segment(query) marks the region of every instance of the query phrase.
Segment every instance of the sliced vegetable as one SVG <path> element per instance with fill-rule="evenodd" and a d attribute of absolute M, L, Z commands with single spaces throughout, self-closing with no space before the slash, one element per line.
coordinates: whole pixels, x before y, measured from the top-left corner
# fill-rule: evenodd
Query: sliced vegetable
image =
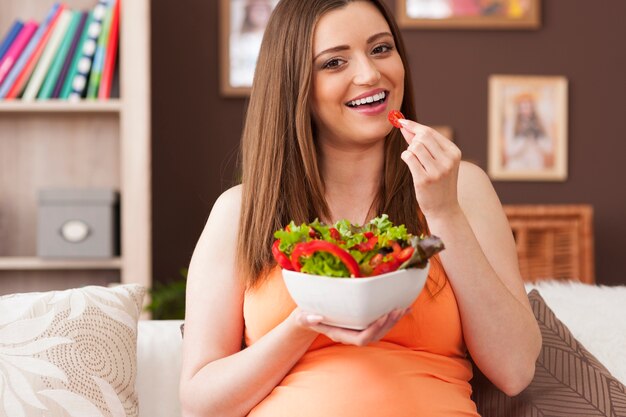
<path fill-rule="evenodd" d="M 395 127 L 398 128 L 402 128 L 403 126 L 399 123 L 398 119 L 403 119 L 405 118 L 403 114 L 400 111 L 396 110 L 391 110 L 388 114 L 388 118 L 389 122 Z"/>
<path fill-rule="evenodd" d="M 295 271 L 300 271 L 301 269 L 300 257 L 305 256 L 310 256 L 317 252 L 327 252 L 337 257 L 346 267 L 352 277 L 361 277 L 361 275 L 358 264 L 354 258 L 350 254 L 350 253 L 333 243 L 320 240 L 314 240 L 312 241 L 299 243 L 294 248 L 291 255 L 291 263 Z"/>
<path fill-rule="evenodd" d="M 279 248 L 280 244 L 280 240 L 275 240 L 272 246 L 272 253 L 274 258 L 281 267 L 281 268 L 289 270 L 294 270 L 293 266 L 291 262 L 287 256 L 282 252 L 281 252 Z"/>
<path fill-rule="evenodd" d="M 378 265 L 373 271 L 372 275 L 379 275 L 385 273 L 393 272 L 399 269 L 401 262 L 396 258 L 391 255 L 391 259 Z"/>
<path fill-rule="evenodd" d="M 378 242 L 378 237 L 376 236 L 371 236 L 373 237 L 369 237 L 367 241 L 365 242 L 360 243 L 354 246 L 353 248 L 361 252 L 367 252 L 373 250 Z"/>

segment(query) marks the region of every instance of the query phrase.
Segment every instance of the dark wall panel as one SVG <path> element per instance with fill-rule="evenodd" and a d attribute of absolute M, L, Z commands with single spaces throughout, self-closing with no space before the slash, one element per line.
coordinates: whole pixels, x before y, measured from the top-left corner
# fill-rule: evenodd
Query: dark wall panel
<path fill-rule="evenodd" d="M 626 26 L 620 22 L 626 14 L 626 1 L 606 0 L 596 5 L 586 0 L 544 0 L 542 29 L 534 31 L 436 31 L 403 30 L 408 48 L 419 120 L 425 124 L 453 126 L 456 141 L 466 158 L 487 169 L 487 82 L 489 74 L 563 75 L 569 79 L 569 173 L 567 182 L 493 182 L 503 203 L 589 203 L 595 207 L 596 255 L 597 282 L 608 284 L 626 284 L 623 250 L 626 238 L 626 188 L 622 171 L 626 164 L 626 137 L 624 130 L 626 107 Z M 213 203 L 222 191 L 232 185 L 240 135 L 245 112 L 245 100 L 220 97 L 218 79 L 218 1 L 182 0 L 177 2 L 157 1 L 152 3 L 153 183 L 154 274 L 157 281 L 168 281 L 178 275 L 178 269 L 186 266 Z"/>

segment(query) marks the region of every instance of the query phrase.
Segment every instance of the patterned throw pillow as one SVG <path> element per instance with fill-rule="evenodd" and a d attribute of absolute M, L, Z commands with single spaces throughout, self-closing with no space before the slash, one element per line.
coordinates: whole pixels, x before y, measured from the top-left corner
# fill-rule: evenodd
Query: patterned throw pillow
<path fill-rule="evenodd" d="M 37 416 L 72 417 L 76 416 L 113 417 L 137 417 L 138 403 L 135 390 L 137 321 L 140 313 L 145 289 L 140 285 L 128 284 L 111 288 L 92 286 L 63 291 L 17 294 L 0 297 L 0 399 L 0 416 L 23 417 Z"/>
<path fill-rule="evenodd" d="M 543 340 L 542 348 L 536 363 L 535 375 L 529 387 L 515 397 L 509 397 L 496 388 L 478 369 L 474 367 L 475 376 L 472 382 L 474 400 L 482 417 L 513 417 L 606 416 L 615 417 L 626 416 L 626 388 L 591 354 L 573 337 L 569 330 L 555 315 L 542 298 L 536 289 L 528 294 L 534 314 L 539 324 Z"/>

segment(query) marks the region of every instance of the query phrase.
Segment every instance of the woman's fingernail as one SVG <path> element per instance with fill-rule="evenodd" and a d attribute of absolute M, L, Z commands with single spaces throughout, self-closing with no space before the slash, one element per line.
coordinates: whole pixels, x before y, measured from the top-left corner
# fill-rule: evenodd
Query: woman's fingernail
<path fill-rule="evenodd" d="M 409 158 L 410 154 L 410 152 L 408 151 L 403 151 L 401 155 L 401 159 L 405 160 Z"/>
<path fill-rule="evenodd" d="M 398 122 L 403 126 L 407 126 L 409 123 L 409 121 L 405 119 L 398 119 Z"/>
<path fill-rule="evenodd" d="M 323 317 L 319 315 L 315 314 L 308 314 L 305 318 L 308 323 L 312 324 L 316 324 L 322 321 L 323 319 Z"/>

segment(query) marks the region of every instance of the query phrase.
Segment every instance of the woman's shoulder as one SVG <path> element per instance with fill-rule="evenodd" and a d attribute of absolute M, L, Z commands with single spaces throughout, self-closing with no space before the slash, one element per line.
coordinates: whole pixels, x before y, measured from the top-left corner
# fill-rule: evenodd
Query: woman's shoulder
<path fill-rule="evenodd" d="M 236 231 L 239 227 L 233 227 L 238 225 L 241 208 L 241 198 L 242 194 L 241 185 L 237 185 L 225 191 L 216 199 L 212 208 L 209 216 L 205 225 L 204 231 L 205 233 L 209 229 L 214 231 L 218 230 L 222 234 L 227 233 L 232 230 Z"/>
<path fill-rule="evenodd" d="M 486 172 L 474 163 L 462 160 L 459 168 L 458 185 L 458 194 L 459 202 L 466 212 L 469 210 L 477 210 L 482 212 L 487 208 L 492 206 L 496 207 L 500 206 L 499 200 L 491 182 Z"/>
<path fill-rule="evenodd" d="M 231 216 L 240 212 L 241 201 L 242 195 L 242 185 L 238 184 L 228 189 L 221 194 L 217 199 L 214 204 L 212 212 L 218 212 L 227 214 Z"/>

